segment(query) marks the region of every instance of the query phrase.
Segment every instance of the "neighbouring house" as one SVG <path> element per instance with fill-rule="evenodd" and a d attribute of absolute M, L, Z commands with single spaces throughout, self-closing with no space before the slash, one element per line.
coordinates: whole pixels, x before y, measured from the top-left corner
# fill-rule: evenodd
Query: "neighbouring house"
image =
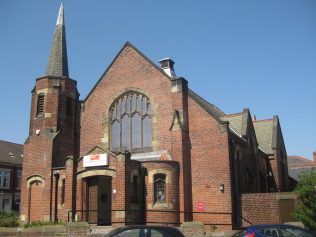
<path fill-rule="evenodd" d="M 299 174 L 301 174 L 303 172 L 309 171 L 313 170 L 316 171 L 316 151 L 314 151 L 313 154 L 313 160 L 310 160 L 304 157 L 300 156 L 288 156 L 288 168 L 290 177 L 294 179 L 294 180 L 298 180 Z"/>
<path fill-rule="evenodd" d="M 31 102 L 30 130 L 24 148 L 21 218 L 22 223 L 38 220 L 52 221 L 63 220 L 78 220 L 101 225 L 120 225 L 140 223 L 165 223 L 178 224 L 187 221 L 199 221 L 224 228 L 233 228 L 242 224 L 242 193 L 264 193 L 289 191 L 290 187 L 287 166 L 287 156 L 278 115 L 266 120 L 253 121 L 250 110 L 246 109 L 237 114 L 226 114 L 214 105 L 206 101 L 189 87 L 189 81 L 176 75 L 173 62 L 170 58 L 161 59 L 159 67 L 129 42 L 125 44 L 85 98 L 80 100 L 76 81 L 69 77 L 63 6 L 61 6 L 59 13 L 46 72 L 42 77 L 36 79 Z"/>
<path fill-rule="evenodd" d="M 10 142 L 0 140 L 0 210 L 13 211 L 19 212 L 20 206 L 21 181 L 22 172 L 23 150 L 23 145 Z"/>

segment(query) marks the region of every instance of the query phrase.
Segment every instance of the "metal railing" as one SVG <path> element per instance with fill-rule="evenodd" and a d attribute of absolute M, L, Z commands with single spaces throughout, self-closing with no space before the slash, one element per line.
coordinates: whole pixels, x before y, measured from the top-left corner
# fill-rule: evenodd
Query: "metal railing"
<path fill-rule="evenodd" d="M 102 210 L 72 210 L 68 211 L 68 222 L 73 221 L 86 221 L 90 223 L 98 224 L 103 225 L 110 225 L 118 223 L 123 223 L 127 225 L 144 224 L 150 224 L 169 225 L 178 226 L 181 224 L 180 220 L 180 216 L 184 216 L 188 219 L 194 221 L 198 221 L 203 222 L 204 225 L 213 226 L 232 226 L 231 219 L 232 213 L 226 212 L 189 212 L 170 210 L 128 210 L 120 209 L 116 210 L 110 209 L 104 209 Z M 124 213 L 121 218 L 112 218 L 114 212 L 117 213 Z M 246 222 L 250 225 L 252 225 L 252 223 L 246 219 L 241 216 L 237 216 Z M 215 221 L 221 219 L 226 219 L 230 221 L 223 223 Z M 154 213 L 156 214 L 160 214 L 158 220 L 157 218 L 153 219 L 155 217 Z M 226 218 L 223 216 L 227 216 Z"/>

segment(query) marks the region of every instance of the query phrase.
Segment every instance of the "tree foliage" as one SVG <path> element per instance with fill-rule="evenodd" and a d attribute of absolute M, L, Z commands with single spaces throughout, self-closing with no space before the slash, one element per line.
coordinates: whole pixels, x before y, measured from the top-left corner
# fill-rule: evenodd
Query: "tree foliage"
<path fill-rule="evenodd" d="M 316 170 L 312 170 L 307 172 L 302 173 L 299 177 L 298 183 L 294 191 L 298 196 L 298 202 L 297 202 L 295 210 L 294 215 L 297 220 L 302 222 L 305 226 L 307 228 L 312 230 L 316 230 Z"/>

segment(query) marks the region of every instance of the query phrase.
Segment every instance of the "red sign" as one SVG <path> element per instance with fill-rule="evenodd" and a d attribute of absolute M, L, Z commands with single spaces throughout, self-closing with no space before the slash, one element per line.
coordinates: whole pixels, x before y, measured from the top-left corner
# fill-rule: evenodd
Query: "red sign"
<path fill-rule="evenodd" d="M 99 154 L 94 154 L 96 155 L 90 155 L 90 160 L 99 160 L 100 158 L 99 159 Z"/>
<path fill-rule="evenodd" d="M 197 211 L 202 211 L 200 212 L 205 211 L 205 209 L 204 202 L 202 201 L 198 201 L 197 204 Z"/>

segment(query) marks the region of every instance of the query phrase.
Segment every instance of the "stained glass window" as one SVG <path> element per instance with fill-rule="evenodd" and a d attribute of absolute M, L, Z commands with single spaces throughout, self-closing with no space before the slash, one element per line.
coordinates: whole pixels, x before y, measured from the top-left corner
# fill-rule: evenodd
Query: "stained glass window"
<path fill-rule="evenodd" d="M 111 145 L 111 149 L 114 151 L 127 150 L 131 151 L 135 149 L 144 148 L 150 148 L 152 141 L 152 116 L 150 100 L 144 95 L 140 93 L 136 92 L 128 92 L 123 95 L 117 99 L 110 109 L 110 117 L 111 139 L 110 137 Z"/>
<path fill-rule="evenodd" d="M 158 174 L 154 175 L 154 188 L 155 202 L 162 203 L 166 202 L 165 201 L 165 183 L 166 175 L 164 174 Z"/>

